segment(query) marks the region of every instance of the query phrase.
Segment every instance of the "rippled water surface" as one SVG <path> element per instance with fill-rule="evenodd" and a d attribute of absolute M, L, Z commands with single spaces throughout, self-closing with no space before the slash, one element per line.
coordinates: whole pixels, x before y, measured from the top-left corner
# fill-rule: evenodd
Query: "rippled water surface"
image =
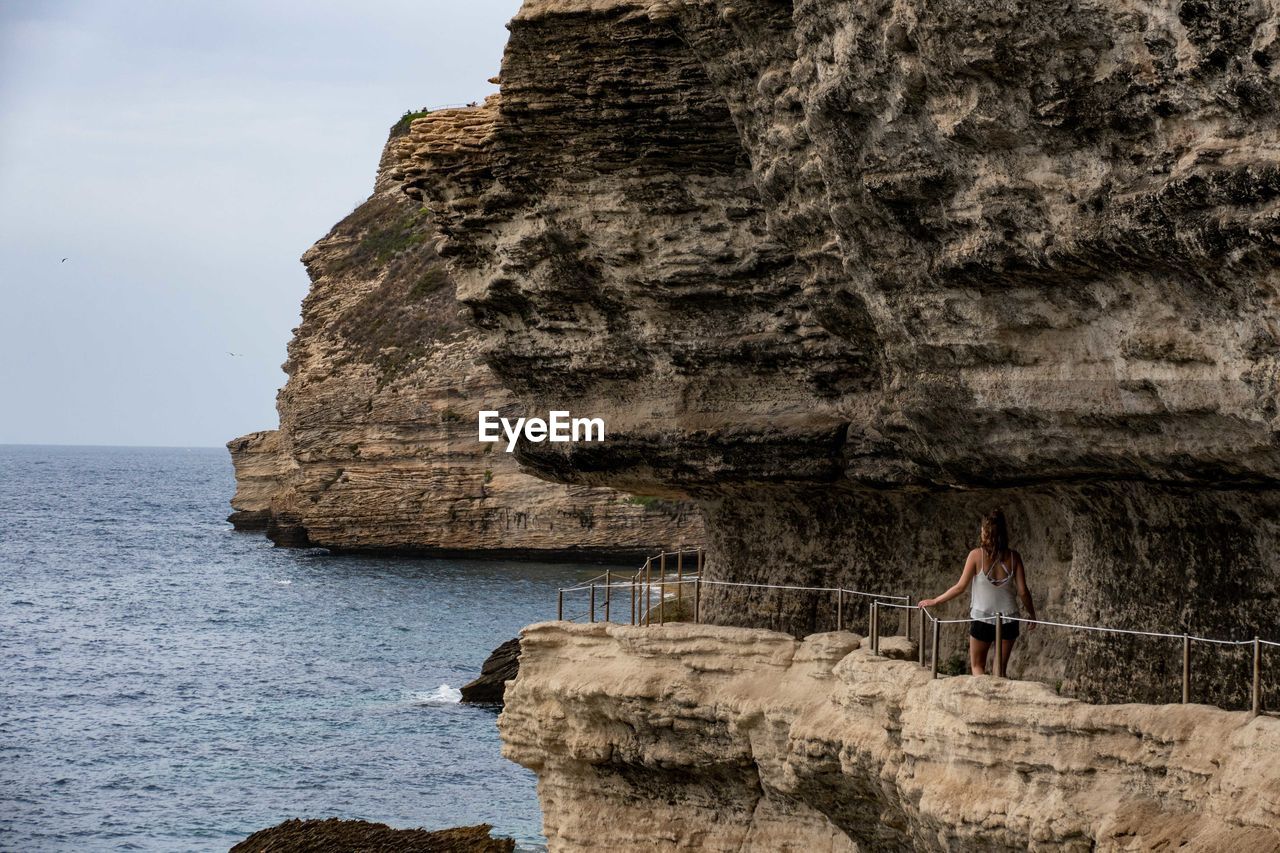
<path fill-rule="evenodd" d="M 234 533 L 223 521 L 234 482 L 224 450 L 0 447 L 0 819 L 0 850 L 224 850 L 253 831 L 292 817 L 344 817 L 431 828 L 484 821 L 532 848 L 541 842 L 533 775 L 500 758 L 495 710 L 459 705 L 455 689 L 474 676 L 489 651 L 524 625 L 553 615 L 555 587 L 599 571 L 579 566 L 479 561 L 353 558 L 274 548 L 259 535 Z"/>

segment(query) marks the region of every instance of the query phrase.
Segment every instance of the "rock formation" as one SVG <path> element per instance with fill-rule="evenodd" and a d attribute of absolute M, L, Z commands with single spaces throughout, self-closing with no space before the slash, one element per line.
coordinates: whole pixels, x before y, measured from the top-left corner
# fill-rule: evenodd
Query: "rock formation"
<path fill-rule="evenodd" d="M 462 702 L 499 704 L 503 702 L 507 682 L 514 680 L 518 674 L 520 650 L 520 638 L 514 638 L 503 643 L 494 650 L 484 662 L 479 676 L 461 688 Z"/>
<path fill-rule="evenodd" d="M 512 414 L 517 404 L 478 357 L 479 341 L 460 319 L 453 284 L 429 241 L 422 206 L 409 200 L 391 177 L 385 153 L 372 195 L 302 257 L 313 282 L 284 367 L 290 378 L 279 394 L 280 431 L 253 434 L 229 443 L 239 480 L 232 523 L 265 526 L 276 544 L 325 547 L 333 550 L 439 554 L 505 554 L 550 557 L 623 557 L 702 539 L 701 521 L 690 505 L 647 495 L 639 498 L 602 487 L 549 484 L 520 471 L 514 458 L 498 446 L 477 441 L 477 412 L 484 408 Z M 408 124 L 404 121 L 392 131 L 392 145 Z"/>
<path fill-rule="evenodd" d="M 510 688 L 500 724 L 506 756 L 537 772 L 549 849 L 560 852 L 638 849 L 713 851 L 1110 851 L 1166 849 L 1265 853 L 1280 848 L 1280 777 L 1273 771 L 1280 748 L 1280 720 L 1196 705 L 1093 706 L 1058 695 L 1044 684 L 968 676 L 935 680 L 914 663 L 872 657 L 852 633 L 823 633 L 801 640 L 766 630 L 687 625 L 644 628 L 543 622 L 524 630 L 520 677 Z M 910 645 L 900 637 L 881 646 L 910 655 Z"/>
<path fill-rule="evenodd" d="M 251 433 L 227 443 L 236 475 L 236 491 L 230 502 L 234 511 L 228 518 L 236 530 L 265 530 L 272 520 L 271 506 L 273 498 L 280 489 L 284 460 L 280 450 L 280 438 L 278 430 L 270 430 Z"/>
<path fill-rule="evenodd" d="M 1276 395 L 1280 364 L 1280 290 L 1276 268 L 1280 194 L 1280 12 L 1269 3 L 1097 1 L 1035 8 L 999 0 L 873 4 L 812 0 L 528 0 L 512 22 L 497 95 L 478 107 L 419 118 L 394 149 L 395 173 L 427 208 L 459 297 L 484 335 L 485 361 L 528 408 L 564 401 L 608 420 L 605 445 L 523 445 L 520 462 L 546 479 L 694 499 L 707 513 L 709 577 L 935 594 L 956 576 L 984 509 L 1003 504 L 1049 619 L 1230 637 L 1280 636 L 1280 444 Z M 1026 648 L 1029 674 L 1099 701 L 1164 700 L 1179 663 L 1176 643 L 1044 630 Z M 800 636 L 832 627 L 835 608 L 809 594 L 778 596 L 710 589 L 706 611 L 718 623 L 771 626 Z M 1199 696 L 1230 705 L 1243 701 L 1245 666 L 1209 648 L 1198 650 Z"/>
<path fill-rule="evenodd" d="M 512 839 L 491 837 L 491 827 L 487 824 L 430 831 L 422 829 L 394 829 L 384 824 L 365 821 L 331 818 L 322 820 L 289 819 L 273 827 L 256 832 L 232 847 L 230 853 L 349 853 L 356 850 L 366 853 L 513 853 L 516 845 Z"/>

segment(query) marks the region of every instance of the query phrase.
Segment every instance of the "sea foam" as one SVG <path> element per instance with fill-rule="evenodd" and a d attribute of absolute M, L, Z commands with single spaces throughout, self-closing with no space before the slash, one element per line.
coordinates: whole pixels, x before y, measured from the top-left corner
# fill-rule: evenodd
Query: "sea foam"
<path fill-rule="evenodd" d="M 413 704 L 432 706 L 457 704 L 461 701 L 462 695 L 460 690 L 447 684 L 442 684 L 433 692 L 419 692 L 412 695 Z"/>

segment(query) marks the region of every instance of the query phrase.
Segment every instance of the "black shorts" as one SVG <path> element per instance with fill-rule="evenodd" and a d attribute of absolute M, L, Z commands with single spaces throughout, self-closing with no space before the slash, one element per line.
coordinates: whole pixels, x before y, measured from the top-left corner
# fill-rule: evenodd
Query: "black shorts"
<path fill-rule="evenodd" d="M 982 642 L 990 643 L 995 641 L 996 630 L 995 625 L 974 619 L 970 624 L 970 636 Z M 1002 641 L 1010 641 L 1018 639 L 1020 622 L 1006 621 L 1001 626 Z"/>

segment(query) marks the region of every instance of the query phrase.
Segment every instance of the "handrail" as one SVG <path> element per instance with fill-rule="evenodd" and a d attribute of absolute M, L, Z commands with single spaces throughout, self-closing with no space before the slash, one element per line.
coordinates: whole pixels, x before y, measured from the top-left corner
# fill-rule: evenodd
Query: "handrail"
<path fill-rule="evenodd" d="M 1002 616 L 1004 622 L 1014 622 L 1086 630 L 1098 632 L 1123 634 L 1173 639 L 1187 638 L 1197 642 L 1225 645 L 1249 645 L 1254 643 L 1255 639 L 1239 640 L 1227 640 L 1188 634 L 1157 632 L 1060 622 L 1009 616 Z M 969 623 L 972 619 L 939 619 L 929 612 L 927 608 L 921 608 L 931 620 L 941 624 Z M 1263 644 L 1280 647 L 1280 643 L 1258 639 Z"/>
<path fill-rule="evenodd" d="M 1106 633 L 1180 640 L 1182 647 L 1181 702 L 1187 705 L 1191 700 L 1192 669 L 1191 664 L 1191 643 L 1196 642 L 1227 646 L 1253 646 L 1251 697 L 1251 714 L 1258 715 L 1262 710 L 1262 690 L 1261 679 L 1262 659 L 1261 650 L 1262 646 L 1280 647 L 1280 642 L 1265 640 L 1259 637 L 1245 640 L 1227 640 L 1183 633 L 1154 632 L 1014 617 L 1000 613 L 995 616 L 996 637 L 1000 637 L 1003 623 L 1012 622 Z M 921 606 L 923 636 L 923 619 L 926 615 L 933 622 L 933 677 L 937 678 L 937 663 L 940 625 L 969 622 L 969 619 L 938 619 Z M 997 642 L 997 675 L 1004 676 L 1004 662 L 1003 647 Z"/>
<path fill-rule="evenodd" d="M 592 622 L 596 621 L 598 591 L 603 591 L 604 622 L 611 621 L 611 607 L 615 590 L 630 590 L 630 625 L 651 626 L 655 608 L 653 600 L 656 586 L 658 625 L 664 625 L 669 596 L 666 587 L 674 585 L 677 614 L 682 616 L 684 586 L 693 584 L 693 622 L 701 623 L 701 595 L 703 586 L 718 586 L 836 594 L 837 630 L 844 630 L 845 595 L 869 598 L 868 634 L 872 653 L 879 655 L 880 626 L 879 613 L 882 608 L 907 610 L 904 616 L 906 633 L 910 637 L 914 612 L 920 612 L 917 637 L 919 665 L 925 666 L 925 619 L 932 624 L 932 676 L 937 677 L 941 625 L 968 623 L 970 619 L 941 619 L 906 595 L 896 595 L 833 587 L 820 587 L 712 580 L 701 577 L 705 551 L 701 548 L 682 548 L 649 557 L 627 580 L 618 581 L 611 570 L 558 591 L 557 617 L 563 621 L 565 593 L 590 593 L 590 606 L 587 612 L 565 621 L 577 621 L 585 616 Z M 1261 713 L 1261 651 L 1263 646 L 1280 647 L 1280 642 L 1256 637 L 1245 640 L 1231 640 L 1181 633 L 1159 632 L 1033 619 L 997 614 L 995 618 L 996 637 L 1001 638 L 1004 624 L 1010 622 L 1103 633 L 1180 640 L 1183 646 L 1182 701 L 1189 704 L 1191 695 L 1191 644 L 1195 642 L 1237 647 L 1253 646 L 1252 713 Z M 1005 662 L 1002 643 L 996 642 L 996 676 L 1004 677 Z M 683 569 L 686 554 L 696 559 L 696 569 L 688 573 Z M 675 561 L 675 573 L 668 572 L 668 559 Z M 656 561 L 658 574 L 653 573 Z M 626 579 L 626 573 L 616 573 Z"/>

